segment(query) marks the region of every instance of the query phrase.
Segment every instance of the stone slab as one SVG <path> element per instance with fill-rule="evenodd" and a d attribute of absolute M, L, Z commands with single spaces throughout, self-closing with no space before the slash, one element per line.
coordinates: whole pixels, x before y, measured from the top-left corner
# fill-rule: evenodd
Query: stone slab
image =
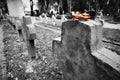
<path fill-rule="evenodd" d="M 6 0 L 7 2 L 8 9 L 9 13 L 10 16 L 17 17 L 23 17 L 25 15 L 23 5 L 22 0 Z"/>
<path fill-rule="evenodd" d="M 29 30 L 29 40 L 33 40 L 36 39 L 36 33 L 34 25 L 30 24 L 31 25 L 27 25 L 27 26 Z"/>
<path fill-rule="evenodd" d="M 102 29 L 103 29 L 102 25 L 103 27 L 102 23 L 92 20 L 87 20 L 89 21 L 85 21 L 81 22 L 91 27 L 91 46 L 93 47 L 90 47 L 94 50 L 93 51 L 101 49 L 103 47 L 102 40 Z"/>
<path fill-rule="evenodd" d="M 24 16 L 23 18 L 23 22 L 26 24 L 32 24 L 31 17 L 29 16 Z"/>
<path fill-rule="evenodd" d="M 120 56 L 116 54 L 116 53 L 109 50 L 105 48 L 103 48 L 99 49 L 101 50 L 95 51 L 91 54 L 96 57 L 98 58 L 96 59 L 100 59 L 102 62 L 106 63 L 111 66 L 115 69 L 116 69 L 116 71 L 120 72 Z"/>

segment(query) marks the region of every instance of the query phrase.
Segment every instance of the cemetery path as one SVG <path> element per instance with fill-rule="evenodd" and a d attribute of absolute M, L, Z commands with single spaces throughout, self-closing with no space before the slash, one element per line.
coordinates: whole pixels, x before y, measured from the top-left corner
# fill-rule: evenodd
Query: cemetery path
<path fill-rule="evenodd" d="M 39 24 L 36 24 L 34 25 L 44 29 L 52 31 L 56 33 L 61 34 L 61 30 L 59 28 L 55 29 L 57 28 L 54 28 L 54 26 L 48 25 L 46 25 L 38 23 Z M 49 27 L 48 28 L 48 26 L 49 26 Z M 51 27 L 50 28 L 50 26 L 51 26 Z"/>

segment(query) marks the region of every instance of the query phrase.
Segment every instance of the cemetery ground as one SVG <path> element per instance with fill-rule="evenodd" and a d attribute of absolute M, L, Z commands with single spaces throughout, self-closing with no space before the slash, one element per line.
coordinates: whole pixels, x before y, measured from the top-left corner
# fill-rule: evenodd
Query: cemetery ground
<path fill-rule="evenodd" d="M 2 55 L 2 58 L 0 58 L 0 63 L 3 59 L 3 56 L 6 61 L 7 66 L 8 65 L 6 69 L 7 69 L 7 75 L 8 77 L 11 76 L 14 78 L 18 78 L 20 80 L 24 80 L 28 79 L 35 80 L 63 80 L 62 72 L 57 65 L 56 62 L 54 54 L 52 52 L 52 41 L 53 39 L 61 36 L 61 22 L 57 21 L 55 25 L 51 24 L 51 22 L 45 23 L 47 22 L 41 22 L 35 23 L 35 28 L 37 36 L 37 38 L 35 41 L 36 54 L 37 58 L 33 60 L 30 59 L 28 55 L 27 51 L 26 42 L 25 44 L 24 40 L 21 40 L 16 30 L 14 30 L 12 25 L 8 24 L 10 23 L 6 21 L 0 23 L 0 45 L 1 43 L 0 50 L 0 55 Z M 116 45 L 113 45 L 109 43 L 104 43 L 104 46 L 109 49 L 115 52 L 120 55 L 120 46 Z M 109 40 L 111 40 L 111 35 L 108 35 L 107 37 L 103 35 L 103 37 Z M 107 26 L 109 24 L 107 24 L 103 26 Z M 106 32 L 105 28 L 103 31 Z M 0 76 L 2 79 L 1 74 L 1 72 L 0 75 Z M 2 67 L 1 63 L 0 66 L 1 67 Z"/>
<path fill-rule="evenodd" d="M 20 40 L 19 36 L 16 30 L 13 29 L 13 25 L 12 27 L 6 20 L 6 22 L 2 22 L 0 26 L 1 29 L 0 30 L 1 35 L 0 36 L 1 37 L 3 36 L 3 38 L 1 38 L 0 43 L 3 43 L 0 48 L 1 48 L 0 50 L 4 50 L 2 51 L 1 52 L 2 57 L 6 56 L 5 57 L 7 65 L 7 75 L 8 77 L 12 75 L 14 79 L 15 78 L 18 78 L 20 80 L 32 79 L 33 80 L 62 80 L 62 73 L 57 66 L 54 59 L 55 59 L 52 53 L 52 39 L 61 35 L 59 34 L 57 34 L 51 31 L 40 28 L 36 26 L 37 38 L 36 42 L 35 40 L 35 45 L 36 49 L 37 59 L 33 60 L 30 59 L 27 52 L 26 45 L 24 41 L 25 40 Z M 2 74 L 0 73 L 1 75 L 0 80 L 2 80 Z M 1 65 L 0 65 L 1 68 L 3 66 Z M 0 60 L 2 59 L 1 57 Z"/>

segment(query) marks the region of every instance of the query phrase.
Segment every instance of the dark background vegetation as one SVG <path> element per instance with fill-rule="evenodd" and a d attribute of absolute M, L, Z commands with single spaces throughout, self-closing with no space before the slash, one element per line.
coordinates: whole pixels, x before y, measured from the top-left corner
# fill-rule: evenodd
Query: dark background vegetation
<path fill-rule="evenodd" d="M 65 12 L 65 13 L 69 12 L 69 10 L 70 6 L 69 8 L 70 3 L 69 5 L 70 1 L 71 1 L 71 10 L 74 11 L 79 11 L 83 12 L 85 10 L 83 9 L 90 10 L 93 8 L 96 10 L 103 10 L 104 14 L 107 14 L 114 15 L 114 14 L 119 12 L 120 6 L 120 1 L 118 0 L 43 0 L 39 0 L 40 9 L 41 13 L 43 11 L 47 11 L 47 10 L 49 7 L 49 5 L 55 2 L 57 2 L 59 6 L 60 4 L 62 8 Z"/>

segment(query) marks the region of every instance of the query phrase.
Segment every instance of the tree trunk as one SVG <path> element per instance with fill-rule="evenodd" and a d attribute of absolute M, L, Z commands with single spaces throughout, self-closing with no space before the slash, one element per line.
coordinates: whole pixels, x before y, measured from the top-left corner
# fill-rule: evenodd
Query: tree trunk
<path fill-rule="evenodd" d="M 71 8 L 70 3 L 71 0 L 62 0 L 63 7 L 64 13 L 69 13 L 71 9 L 69 8 Z"/>
<path fill-rule="evenodd" d="M 40 13 L 46 13 L 49 7 L 50 0 L 38 0 L 39 7 Z"/>
<path fill-rule="evenodd" d="M 67 3 L 68 7 L 67 12 L 70 13 L 71 11 L 71 0 L 67 0 Z"/>
<path fill-rule="evenodd" d="M 34 14 L 33 9 L 33 0 L 30 0 L 30 4 L 31 12 L 31 16 L 35 15 Z"/>

